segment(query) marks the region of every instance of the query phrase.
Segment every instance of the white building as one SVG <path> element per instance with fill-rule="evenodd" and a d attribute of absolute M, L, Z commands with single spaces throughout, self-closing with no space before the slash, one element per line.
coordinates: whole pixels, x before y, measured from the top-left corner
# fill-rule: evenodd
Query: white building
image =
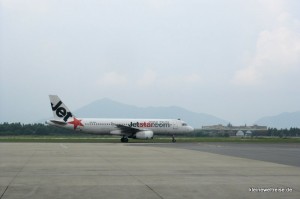
<path fill-rule="evenodd" d="M 252 135 L 252 133 L 249 129 L 247 132 L 246 130 L 245 136 L 247 136 L 251 137 Z"/>
<path fill-rule="evenodd" d="M 236 136 L 240 137 L 244 137 L 245 135 L 243 131 L 239 130 L 236 134 Z"/>

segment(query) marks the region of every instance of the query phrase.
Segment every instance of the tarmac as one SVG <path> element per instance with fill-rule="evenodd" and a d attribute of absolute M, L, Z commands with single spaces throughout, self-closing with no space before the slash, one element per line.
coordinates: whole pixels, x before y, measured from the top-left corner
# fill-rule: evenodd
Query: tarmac
<path fill-rule="evenodd" d="M 143 146 L 154 146 L 179 148 L 200 151 L 232 156 L 251 159 L 272 162 L 276 163 L 283 164 L 300 167 L 300 143 L 253 143 L 231 142 L 221 142 L 217 143 L 217 142 L 204 143 L 198 142 L 200 143 L 176 143 L 175 145 L 167 143 L 162 143 L 158 145 L 155 144 L 151 145 L 147 144 Z"/>
<path fill-rule="evenodd" d="M 286 155 L 287 159 L 293 158 L 290 154 L 297 154 L 300 149 L 299 145 L 271 145 L 273 150 L 266 150 L 265 156 L 279 152 L 278 156 L 272 156 L 271 160 L 258 158 L 253 154 L 250 158 L 246 154 L 231 152 L 236 150 L 245 151 L 242 146 L 246 146 L 248 153 L 260 153 L 260 150 L 269 149 L 270 145 L 260 144 L 245 145 L 200 143 L 182 144 L 178 143 L 162 144 L 99 143 L 0 143 L 0 199 L 23 198 L 33 199 L 88 198 L 193 198 L 228 198 L 232 199 L 243 198 L 300 198 L 300 168 L 297 161 L 286 164 L 276 161 L 282 159 Z M 212 150 L 206 151 L 209 146 Z"/>

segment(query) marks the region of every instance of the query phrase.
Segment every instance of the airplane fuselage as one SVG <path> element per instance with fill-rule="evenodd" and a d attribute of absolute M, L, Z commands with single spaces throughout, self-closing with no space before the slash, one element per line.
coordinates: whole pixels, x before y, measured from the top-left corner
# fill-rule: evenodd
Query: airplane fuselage
<path fill-rule="evenodd" d="M 186 125 L 183 121 L 174 119 L 117 119 L 83 118 L 76 118 L 80 121 L 81 125 L 67 123 L 62 127 L 69 129 L 90 133 L 106 135 L 110 134 L 111 135 L 123 135 L 122 131 L 115 125 L 121 125 L 131 127 L 142 130 L 148 130 L 152 131 L 156 135 L 164 135 L 183 134 L 192 131 L 192 127 Z M 48 120 L 47 123 L 53 125 L 61 127 L 63 126 L 61 124 L 57 124 L 52 120 Z"/>

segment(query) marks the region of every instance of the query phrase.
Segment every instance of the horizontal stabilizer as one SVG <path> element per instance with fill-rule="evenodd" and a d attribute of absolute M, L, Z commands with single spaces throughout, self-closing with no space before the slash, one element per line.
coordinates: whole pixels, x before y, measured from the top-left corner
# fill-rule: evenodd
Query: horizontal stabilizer
<path fill-rule="evenodd" d="M 67 125 L 67 123 L 63 121 L 59 120 L 60 121 L 56 120 L 50 120 L 50 122 L 51 122 L 58 125 Z"/>

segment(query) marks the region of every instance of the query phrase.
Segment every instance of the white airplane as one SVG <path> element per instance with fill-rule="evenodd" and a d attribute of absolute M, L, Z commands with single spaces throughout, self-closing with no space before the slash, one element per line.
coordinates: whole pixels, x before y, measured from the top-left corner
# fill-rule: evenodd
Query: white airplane
<path fill-rule="evenodd" d="M 187 133 L 193 131 L 194 129 L 186 124 L 186 123 L 179 119 L 115 119 L 93 118 L 76 118 L 67 107 L 60 99 L 57 95 L 49 95 L 50 100 L 54 118 L 46 121 L 46 125 L 47 124 L 83 132 L 106 135 L 118 135 L 122 136 L 121 142 L 128 142 L 128 138 L 139 139 L 153 139 L 154 134 L 159 135 L 172 135 L 172 141 L 176 142 L 174 135 L 177 134 Z"/>

